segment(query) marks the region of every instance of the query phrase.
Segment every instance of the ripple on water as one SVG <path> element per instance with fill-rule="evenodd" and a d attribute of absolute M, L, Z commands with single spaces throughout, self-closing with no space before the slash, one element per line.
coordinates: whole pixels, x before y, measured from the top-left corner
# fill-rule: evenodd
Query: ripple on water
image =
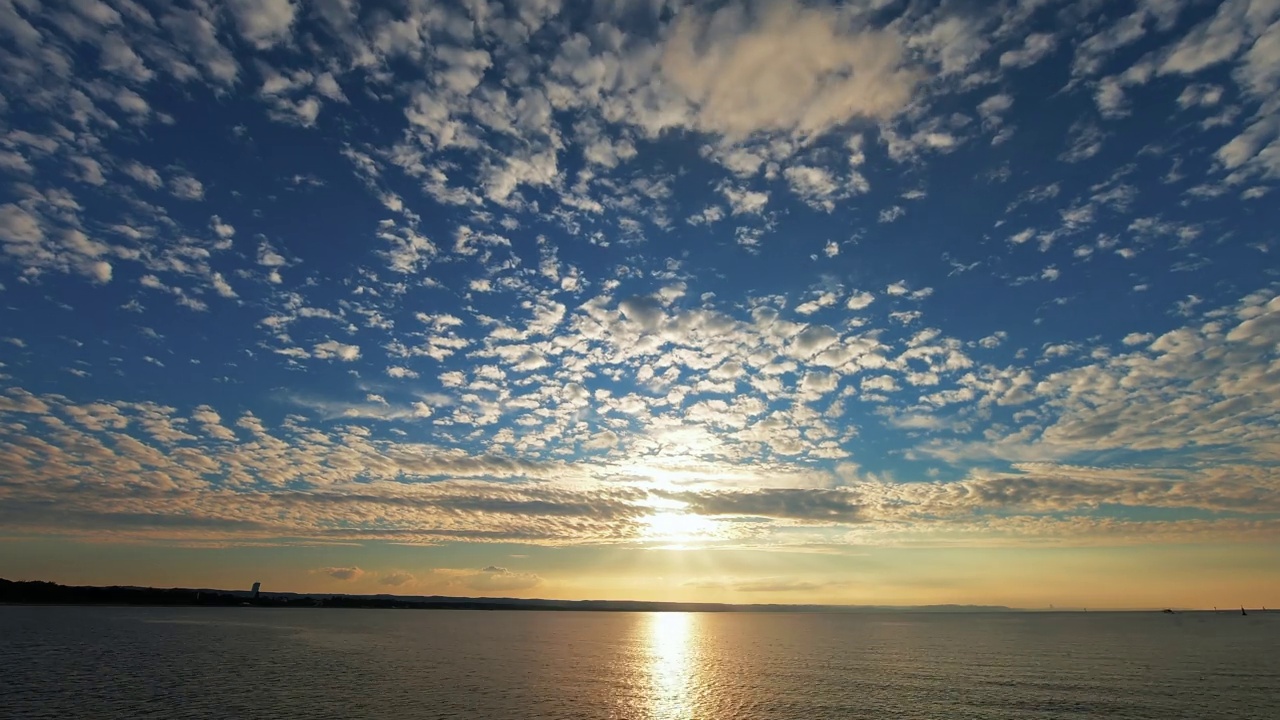
<path fill-rule="evenodd" d="M 1178 617 L 1139 614 L 979 615 L 533 613 L 521 612 L 294 610 L 246 608 L 56 608 L 0 607 L 0 707 L 5 718 L 290 717 L 612 720 L 821 720 L 825 718 L 1116 718 L 1134 720 L 1225 718 L 1280 719 L 1280 615 L 1242 624 L 1234 616 Z"/>

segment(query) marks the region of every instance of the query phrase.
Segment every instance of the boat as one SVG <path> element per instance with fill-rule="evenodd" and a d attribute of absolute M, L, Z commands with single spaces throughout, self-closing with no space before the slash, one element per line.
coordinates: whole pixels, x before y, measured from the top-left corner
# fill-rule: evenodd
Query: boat
<path fill-rule="evenodd" d="M 1247 616 L 1248 614 L 1242 606 L 1241 609 L 1241 615 L 1243 616 Z"/>
<path fill-rule="evenodd" d="M 1161 612 L 1165 614 L 1176 614 L 1175 611 L 1169 608 L 1164 608 Z"/>

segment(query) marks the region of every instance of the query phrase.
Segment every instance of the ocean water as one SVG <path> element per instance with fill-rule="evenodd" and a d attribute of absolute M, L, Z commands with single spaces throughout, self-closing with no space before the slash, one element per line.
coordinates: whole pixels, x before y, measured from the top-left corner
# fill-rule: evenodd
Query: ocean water
<path fill-rule="evenodd" d="M 0 718 L 291 718 L 610 719 L 805 720 L 866 718 L 980 720 L 1003 718 L 1146 719 L 1280 719 L 1280 615 L 1116 613 L 990 614 L 729 614 L 200 608 L 0 607 Z"/>

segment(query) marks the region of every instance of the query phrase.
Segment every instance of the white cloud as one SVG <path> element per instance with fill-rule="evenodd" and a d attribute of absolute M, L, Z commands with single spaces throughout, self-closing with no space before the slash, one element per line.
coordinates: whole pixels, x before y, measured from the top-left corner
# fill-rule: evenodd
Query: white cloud
<path fill-rule="evenodd" d="M 1223 99 L 1224 89 L 1221 85 L 1194 83 L 1186 86 L 1177 99 L 1178 105 L 1184 109 L 1197 106 L 1204 107 L 1217 105 Z"/>
<path fill-rule="evenodd" d="M 72 156 L 71 161 L 79 170 L 78 176 L 81 181 L 96 186 L 100 186 L 105 184 L 106 180 L 103 174 L 102 165 L 92 158 L 83 156 Z"/>
<path fill-rule="evenodd" d="M 226 239 L 231 239 L 235 234 L 235 228 L 229 224 L 223 222 L 216 214 L 210 218 L 210 228 L 219 238 Z"/>
<path fill-rule="evenodd" d="M 211 21 L 193 10 L 171 9 L 160 20 L 161 25 L 172 34 L 179 53 L 187 54 L 204 70 L 207 77 L 217 85 L 229 88 L 238 80 L 239 66 L 231 52 L 219 42 L 217 29 Z M 187 69 L 170 60 L 170 71 L 180 76 L 188 75 Z"/>
<path fill-rule="evenodd" d="M 17 245 L 28 246 L 36 244 L 43 240 L 44 234 L 36 217 L 21 207 L 12 203 L 0 205 L 0 235 L 7 245 L 13 244 Z"/>
<path fill-rule="evenodd" d="M 841 185 L 833 174 L 824 168 L 811 166 L 796 165 L 787 168 L 784 172 L 784 176 L 793 192 L 811 206 L 829 212 L 835 208 L 834 201 L 850 194 L 848 188 Z"/>
<path fill-rule="evenodd" d="M 287 264 L 286 259 L 272 248 L 268 243 L 264 242 L 259 246 L 257 260 L 258 264 L 263 266 L 275 268 L 281 267 Z"/>
<path fill-rule="evenodd" d="M 1008 336 L 1005 331 L 998 331 L 977 341 L 980 347 L 988 349 L 992 349 L 1000 346 L 1006 340 Z"/>
<path fill-rule="evenodd" d="M 854 118 L 888 119 L 904 108 L 911 98 L 921 74 L 905 67 L 904 41 L 890 30 L 869 28 L 859 19 L 830 8 L 815 8 L 786 2 L 768 4 L 753 13 L 736 4 L 711 12 L 690 7 L 680 14 L 662 49 L 660 67 L 664 81 L 680 91 L 692 106 L 692 124 L 699 129 L 741 139 L 760 132 L 783 132 L 806 136 L 821 134 Z"/>
<path fill-rule="evenodd" d="M 1009 242 L 1018 245 L 1024 244 L 1031 239 L 1035 237 L 1037 233 L 1034 229 L 1028 228 L 1015 234 L 1009 238 Z"/>
<path fill-rule="evenodd" d="M 979 114 L 983 119 L 984 123 L 994 126 L 1000 125 L 1002 121 L 1002 115 L 1012 107 L 1014 101 L 1012 96 L 1006 93 L 1000 93 L 989 97 L 980 103 L 977 107 Z"/>
<path fill-rule="evenodd" d="M 344 344 L 334 340 L 329 340 L 313 346 L 312 356 L 321 359 L 337 359 L 346 362 L 351 362 L 360 358 L 361 354 L 360 348 L 355 345 Z"/>
<path fill-rule="evenodd" d="M 225 298 L 234 298 L 238 297 L 234 290 L 220 273 L 214 272 L 210 275 L 210 283 L 218 295 Z"/>
<path fill-rule="evenodd" d="M 733 215 L 746 214 L 760 214 L 768 204 L 769 192 L 754 191 L 743 188 L 738 188 L 725 184 L 720 186 L 720 190 L 729 204 Z"/>
<path fill-rule="evenodd" d="M 1247 30 L 1244 15 L 1248 6 L 1247 0 L 1228 0 L 1220 5 L 1215 16 L 1200 23 L 1194 27 L 1176 43 L 1167 49 L 1159 68 L 1160 74 L 1176 73 L 1192 74 L 1218 63 L 1231 59 L 1246 40 Z"/>
<path fill-rule="evenodd" d="M 123 171 L 133 179 L 152 189 L 157 189 L 161 187 L 163 183 L 160 174 L 156 170 L 135 161 L 131 161 L 123 167 Z"/>
<path fill-rule="evenodd" d="M 289 0 L 228 0 L 228 4 L 233 13 L 242 37 L 259 49 L 267 49 L 285 40 L 288 36 L 296 15 L 297 7 Z"/>
<path fill-rule="evenodd" d="M 869 292 L 862 291 L 852 293 L 846 302 L 846 308 L 850 310 L 859 310 L 864 309 L 874 302 L 874 295 Z"/>
<path fill-rule="evenodd" d="M 906 214 L 905 208 L 895 205 L 883 209 L 879 212 L 878 221 L 881 223 L 890 223 L 894 222 L 902 217 Z"/>
<path fill-rule="evenodd" d="M 169 185 L 171 193 L 177 197 L 188 200 L 202 200 L 204 197 L 204 186 L 200 181 L 191 175 L 179 174 L 170 178 Z"/>
<path fill-rule="evenodd" d="M 147 65 L 145 61 L 135 52 L 123 38 L 115 34 L 104 35 L 101 51 L 101 64 L 103 69 L 139 83 L 145 83 L 151 81 L 155 74 Z"/>
<path fill-rule="evenodd" d="M 1235 73 L 1236 80 L 1249 92 L 1257 97 L 1265 99 L 1274 95 L 1280 87 L 1280 20 L 1275 20 L 1244 54 L 1242 63 L 1238 67 Z"/>
<path fill-rule="evenodd" d="M 984 20 L 974 16 L 955 14 L 936 21 L 925 31 L 910 38 L 909 45 L 923 51 L 938 67 L 942 76 L 957 75 L 968 71 L 989 47 L 989 42 L 983 31 Z"/>
<path fill-rule="evenodd" d="M 1017 69 L 1029 67 L 1037 63 L 1054 50 L 1056 46 L 1056 38 L 1050 33 L 1032 33 L 1027 35 L 1021 48 L 1003 53 L 999 58 L 1000 67 Z"/>
<path fill-rule="evenodd" d="M 801 315 L 809 315 L 823 308 L 834 306 L 839 301 L 839 295 L 837 292 L 829 291 L 821 293 L 814 299 L 797 306 L 794 310 Z"/>
<path fill-rule="evenodd" d="M 0 169 L 16 175 L 28 175 L 35 171 L 24 156 L 20 153 L 0 150 Z"/>
<path fill-rule="evenodd" d="M 314 85 L 316 91 L 325 97 L 336 102 L 348 102 L 346 97 L 337 81 L 330 72 L 323 72 L 315 78 Z"/>
<path fill-rule="evenodd" d="M 1144 344 L 1154 340 L 1155 336 L 1151 333 L 1137 333 L 1136 332 L 1125 335 L 1122 342 L 1126 345 L 1131 346 Z"/>
<path fill-rule="evenodd" d="M 1070 127 L 1068 139 L 1068 147 L 1058 158 L 1069 163 L 1075 163 L 1092 158 L 1101 151 L 1104 139 L 1104 135 L 1101 129 L 1095 124 L 1083 121 L 1077 121 Z"/>

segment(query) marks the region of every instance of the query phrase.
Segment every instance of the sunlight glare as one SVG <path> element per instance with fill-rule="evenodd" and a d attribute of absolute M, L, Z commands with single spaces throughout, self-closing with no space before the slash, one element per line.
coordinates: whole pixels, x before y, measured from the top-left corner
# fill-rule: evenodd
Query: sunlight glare
<path fill-rule="evenodd" d="M 654 612 L 648 614 L 648 671 L 651 687 L 649 698 L 650 717 L 664 720 L 668 719 L 675 720 L 693 717 L 694 704 L 693 681 L 696 670 L 693 649 L 695 616 L 691 613 L 679 612 Z"/>
<path fill-rule="evenodd" d="M 641 518 L 644 525 L 642 532 L 645 540 L 673 543 L 692 543 L 708 541 L 714 537 L 715 524 L 713 520 L 697 514 L 681 511 L 664 510 Z"/>

